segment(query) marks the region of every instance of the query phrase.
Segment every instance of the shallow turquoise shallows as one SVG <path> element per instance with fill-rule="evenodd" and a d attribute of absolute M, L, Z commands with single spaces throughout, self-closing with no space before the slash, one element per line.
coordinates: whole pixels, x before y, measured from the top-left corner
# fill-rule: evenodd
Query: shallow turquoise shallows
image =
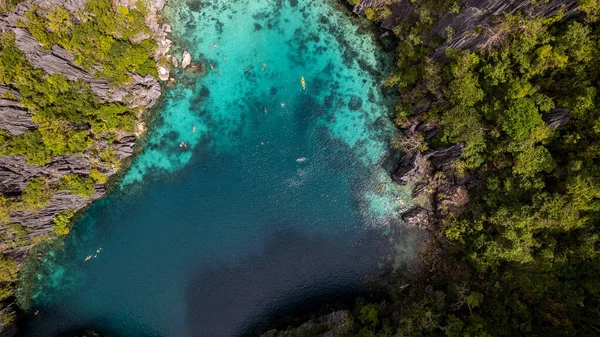
<path fill-rule="evenodd" d="M 328 0 L 216 0 L 168 4 L 166 16 L 172 24 L 178 60 L 185 49 L 191 52 L 194 62 L 205 64 L 206 74 L 178 69 L 172 72 L 177 84 L 167 89 L 158 120 L 150 127 L 147 143 L 112 194 L 95 203 L 75 225 L 63 249 L 45 254 L 37 282 L 33 312 L 25 330 L 27 336 L 58 336 L 89 327 L 109 336 L 135 337 L 140 336 L 245 336 L 263 327 L 270 319 L 304 311 L 312 306 L 361 290 L 367 276 L 378 270 L 386 224 L 397 219 L 399 210 L 409 207 L 407 193 L 389 180 L 389 168 L 383 168 L 393 127 L 390 121 L 391 105 L 383 96 L 381 86 L 391 56 L 380 49 L 367 28 L 359 28 L 343 10 Z M 412 249 L 405 247 L 395 252 L 410 255 Z"/>

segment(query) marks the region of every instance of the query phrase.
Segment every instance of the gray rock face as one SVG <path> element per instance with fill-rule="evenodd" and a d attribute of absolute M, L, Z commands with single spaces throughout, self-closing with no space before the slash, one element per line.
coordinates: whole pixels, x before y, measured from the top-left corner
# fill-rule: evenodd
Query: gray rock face
<path fill-rule="evenodd" d="M 28 130 L 34 129 L 35 125 L 31 117 L 27 111 L 22 105 L 22 104 L 16 101 L 0 98 L 0 125 L 0 129 L 7 130 L 11 135 L 16 136 Z M 0 97 L 3 95 L 3 86 L 0 85 Z"/>
<path fill-rule="evenodd" d="M 122 99 L 127 101 L 129 107 L 133 108 L 142 107 L 148 108 L 153 107 L 161 96 L 161 89 L 160 85 L 156 79 L 150 75 L 143 77 L 137 74 L 133 74 L 134 82 L 132 86 L 126 91 L 126 95 L 130 95 L 134 98 L 128 100 L 126 96 L 122 96 Z"/>
<path fill-rule="evenodd" d="M 523 0 L 460 0 L 461 7 L 458 15 L 449 13 L 445 15 L 434 25 L 429 33 L 428 38 L 430 39 L 436 36 L 447 37 L 446 27 L 451 27 L 454 32 L 452 40 L 445 42 L 434 54 L 435 58 L 442 56 L 447 48 L 472 49 L 483 48 L 503 37 L 494 29 L 497 26 L 489 21 L 494 18 L 504 13 L 511 13 L 522 12 L 533 17 L 550 17 L 564 10 L 563 20 L 578 13 L 577 0 L 551 0 L 545 1 Z M 413 14 L 413 6 L 410 0 L 402 0 L 390 6 L 393 14 L 382 21 L 381 25 L 383 29 L 394 30 L 395 26 L 410 19 Z M 355 13 L 362 14 L 366 8 L 384 6 L 387 0 L 362 0 L 354 9 Z M 476 27 L 480 27 L 477 32 Z"/>
<path fill-rule="evenodd" d="M 429 228 L 433 219 L 433 213 L 426 209 L 419 207 L 403 214 L 402 217 L 403 221 L 409 226 L 414 227 L 425 229 Z"/>
<path fill-rule="evenodd" d="M 32 178 L 41 176 L 46 177 L 50 181 L 56 181 L 66 174 L 89 174 L 89 163 L 85 158 L 72 156 L 55 157 L 53 161 L 42 167 L 35 166 L 27 164 L 24 158 L 17 156 L 0 156 L 0 193 L 5 196 L 18 196 Z M 96 185 L 96 191 L 91 200 L 76 196 L 66 191 L 57 192 L 51 199 L 50 204 L 39 212 L 16 212 L 9 217 L 9 222 L 22 225 L 28 229 L 28 238 L 47 233 L 53 229 L 53 220 L 56 215 L 67 210 L 78 210 L 87 206 L 91 201 L 101 197 L 105 191 L 102 185 Z M 13 249 L 7 249 L 2 252 L 14 256 L 20 262 L 30 246 Z"/>
<path fill-rule="evenodd" d="M 96 77 L 75 64 L 72 56 L 64 49 L 56 45 L 46 51 L 31 35 L 27 30 L 18 27 L 18 21 L 26 21 L 25 15 L 31 3 L 27 1 L 17 6 L 13 12 L 0 15 L 0 30 L 13 32 L 15 36 L 15 46 L 24 53 L 31 65 L 50 74 L 60 74 L 74 81 L 81 81 L 89 85 L 91 91 L 103 100 L 109 102 L 121 102 L 132 108 L 153 107 L 161 95 L 161 88 L 157 80 L 149 75 L 143 77 L 137 74 L 132 74 L 132 83 L 123 87 L 111 87 L 107 79 Z M 37 177 L 43 177 L 54 183 L 67 174 L 76 174 L 87 175 L 90 171 L 90 163 L 86 154 L 76 156 L 62 156 L 53 158 L 49 163 L 42 167 L 27 164 L 25 158 L 18 156 L 0 156 L 0 193 L 4 196 L 19 199 L 28 182 Z M 78 210 L 87 206 L 94 200 L 101 197 L 105 192 L 104 186 L 96 184 L 95 193 L 91 199 L 86 199 L 64 191 L 57 192 L 52 197 L 48 206 L 38 212 L 15 212 L 9 218 L 9 222 L 22 225 L 27 229 L 29 238 L 50 232 L 53 227 L 53 219 L 60 213 L 66 210 Z M 0 98 L 0 111 L 0 129 L 6 130 L 13 136 L 37 128 L 30 115 L 21 103 L 4 96 L 9 90 L 16 99 L 20 94 L 0 84 Z M 125 134 L 112 144 L 96 144 L 103 150 L 110 146 L 115 148 L 117 158 L 124 159 L 132 155 L 137 136 Z M 74 12 L 80 10 L 84 7 L 86 0 L 40 0 L 35 3 L 42 8 L 51 8 L 59 4 Z M 30 247 L 9 248 L 10 246 L 0 242 L 0 251 L 13 256 L 18 262 L 23 259 Z M 152 14 L 152 18 L 147 20 L 151 25 L 152 36 L 164 39 L 166 35 L 158 24 L 158 15 Z M 150 9 L 153 14 L 165 4 L 163 0 L 153 0 Z M 107 176 L 116 173 L 114 168 L 101 166 L 97 167 Z"/>
<path fill-rule="evenodd" d="M 108 102 L 121 102 L 132 108 L 142 106 L 152 107 L 160 95 L 160 86 L 157 80 L 150 76 L 142 77 L 133 73 L 133 82 L 130 86 L 116 88 L 109 86 L 109 80 L 102 78 L 96 78 L 76 65 L 72 56 L 60 46 L 53 46 L 50 51 L 45 51 L 26 29 L 17 27 L 17 22 L 25 20 L 24 15 L 28 9 L 25 5 L 20 5 L 18 10 L 7 16 L 0 16 L 0 30 L 11 30 L 15 35 L 15 46 L 26 55 L 27 60 L 36 68 L 42 69 L 49 74 L 61 74 L 73 81 L 80 80 L 88 84 L 92 92 Z"/>
<path fill-rule="evenodd" d="M 409 182 L 418 180 L 427 173 L 428 170 L 431 165 L 435 168 L 440 169 L 444 166 L 452 162 L 462 154 L 463 148 L 462 144 L 459 144 L 449 147 L 426 151 L 422 153 L 421 152 L 411 155 L 404 155 L 401 159 L 398 169 L 392 174 L 392 177 L 398 184 L 405 185 Z"/>

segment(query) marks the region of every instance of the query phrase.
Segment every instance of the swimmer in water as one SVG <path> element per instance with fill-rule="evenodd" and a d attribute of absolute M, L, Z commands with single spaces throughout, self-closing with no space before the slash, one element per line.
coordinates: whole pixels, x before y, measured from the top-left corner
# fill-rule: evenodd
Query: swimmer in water
<path fill-rule="evenodd" d="M 285 103 L 281 103 L 281 107 L 285 107 Z"/>

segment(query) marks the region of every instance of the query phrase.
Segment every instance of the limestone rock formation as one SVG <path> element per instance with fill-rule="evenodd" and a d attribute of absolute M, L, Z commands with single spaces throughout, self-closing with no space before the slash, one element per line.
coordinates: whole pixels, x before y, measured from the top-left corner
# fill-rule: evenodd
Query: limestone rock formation
<path fill-rule="evenodd" d="M 21 103 L 10 99 L 0 98 L 0 129 L 7 130 L 12 136 L 18 135 L 28 130 L 34 129 L 35 125 L 31 117 Z M 0 84 L 0 97 L 3 97 L 9 91 L 8 87 Z"/>
<path fill-rule="evenodd" d="M 546 125 L 550 127 L 557 128 L 566 125 L 569 121 L 571 117 L 569 108 L 558 107 L 542 115 L 542 118 Z"/>
<path fill-rule="evenodd" d="M 143 77 L 137 74 L 132 74 L 132 83 L 122 87 L 111 87 L 107 79 L 96 77 L 75 64 L 73 56 L 60 46 L 54 46 L 49 50 L 44 49 L 26 29 L 18 27 L 17 22 L 26 20 L 25 15 L 33 2 L 26 1 L 16 7 L 12 12 L 0 15 L 0 30 L 13 32 L 15 36 L 15 46 L 23 52 L 32 66 L 43 70 L 49 74 L 60 74 L 71 80 L 80 80 L 88 84 L 92 92 L 106 102 L 120 102 L 131 108 L 148 108 L 155 105 L 161 94 L 161 87 L 157 79 L 149 75 Z M 0 156 L 0 193 L 4 196 L 18 199 L 30 180 L 36 177 L 44 177 L 50 182 L 56 182 L 67 174 L 89 174 L 91 165 L 87 153 L 81 155 L 54 157 L 50 162 L 41 167 L 28 164 L 24 158 L 19 156 Z M 94 200 L 101 197 L 105 192 L 104 186 L 96 183 L 94 195 L 89 199 L 74 195 L 67 191 L 59 191 L 52 196 L 48 206 L 36 213 L 22 211 L 11 214 L 8 221 L 26 228 L 28 238 L 47 233 L 53 229 L 53 219 L 60 213 L 66 210 L 78 210 L 87 206 Z M 5 85 L 0 85 L 0 128 L 7 131 L 12 135 L 17 135 L 37 127 L 31 116 L 22 104 L 18 102 L 19 94 Z M 156 12 L 165 5 L 163 0 L 149 1 L 150 13 L 146 21 L 151 31 L 150 36 L 163 46 L 162 53 L 170 47 L 170 41 L 166 39 L 166 33 L 163 29 L 170 29 L 170 26 L 160 24 Z M 99 142 L 95 145 L 102 151 L 112 147 L 117 158 L 124 159 L 132 155 L 134 146 L 137 139 L 135 135 L 123 134 L 110 144 Z M 86 0 L 41 0 L 34 3 L 41 8 L 49 8 L 60 5 L 71 11 L 76 12 L 84 7 Z M 11 248 L 0 242 L 0 251 L 15 258 L 19 262 L 25 257 L 30 246 Z M 106 177 L 116 173 L 116 167 L 106 167 L 97 164 L 96 166 Z"/>
<path fill-rule="evenodd" d="M 398 168 L 392 175 L 393 179 L 400 184 L 405 185 L 409 182 L 418 180 L 421 177 L 426 174 L 430 164 L 439 169 L 456 159 L 459 158 L 463 150 L 461 143 L 453 146 L 449 147 L 432 150 L 429 150 L 423 153 L 419 152 L 415 154 L 406 154 L 402 157 Z"/>
<path fill-rule="evenodd" d="M 446 48 L 470 49 L 483 48 L 503 38 L 502 31 L 497 29 L 497 23 L 492 23 L 490 19 L 497 18 L 500 14 L 522 12 L 534 17 L 549 17 L 563 11 L 563 20 L 578 13 L 577 0 L 550 0 L 546 1 L 524 0 L 459 0 L 460 10 L 459 14 L 448 13 L 435 23 L 428 35 L 429 39 L 438 36 L 447 37 L 447 27 L 451 27 L 453 31 L 453 38 L 438 48 L 434 55 L 438 57 L 442 56 Z M 389 5 L 393 13 L 381 22 L 381 27 L 388 30 L 393 31 L 395 26 L 403 22 L 408 22 L 413 14 L 413 6 L 411 0 L 401 0 Z M 361 0 L 354 8 L 354 13 L 363 14 L 366 8 L 381 7 L 391 2 L 387 0 Z"/>

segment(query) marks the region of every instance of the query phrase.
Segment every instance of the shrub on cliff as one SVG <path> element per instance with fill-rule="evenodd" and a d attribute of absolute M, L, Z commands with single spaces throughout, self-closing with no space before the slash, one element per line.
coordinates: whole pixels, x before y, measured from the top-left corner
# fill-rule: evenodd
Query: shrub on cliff
<path fill-rule="evenodd" d="M 51 187 L 48 183 L 46 178 L 40 177 L 36 177 L 28 182 L 26 187 L 22 193 L 22 199 L 25 210 L 38 211 L 42 209 L 48 205 L 51 197 L 53 193 L 53 189 Z"/>
<path fill-rule="evenodd" d="M 69 226 L 74 213 L 72 210 L 67 210 L 62 212 L 54 218 L 54 225 L 53 232 L 59 235 L 67 235 L 70 231 Z"/>
<path fill-rule="evenodd" d="M 72 194 L 83 197 L 88 199 L 92 197 L 95 191 L 95 182 L 92 178 L 74 174 L 64 175 L 59 185 L 59 189 L 65 189 L 69 190 Z"/>
<path fill-rule="evenodd" d="M 71 81 L 58 74 L 48 75 L 30 65 L 24 56 L 14 45 L 14 36 L 6 33 L 0 35 L 2 42 L 0 49 L 0 82 L 11 86 L 20 93 L 19 102 L 26 107 L 39 127 L 16 136 L 12 136 L 5 131 L 0 131 L 0 154 L 24 156 L 31 165 L 44 165 L 53 157 L 63 155 L 75 155 L 88 151 L 94 140 L 103 138 L 120 131 L 134 133 L 136 116 L 134 111 L 119 103 L 107 103 L 102 101 L 85 85 L 78 81 Z"/>

